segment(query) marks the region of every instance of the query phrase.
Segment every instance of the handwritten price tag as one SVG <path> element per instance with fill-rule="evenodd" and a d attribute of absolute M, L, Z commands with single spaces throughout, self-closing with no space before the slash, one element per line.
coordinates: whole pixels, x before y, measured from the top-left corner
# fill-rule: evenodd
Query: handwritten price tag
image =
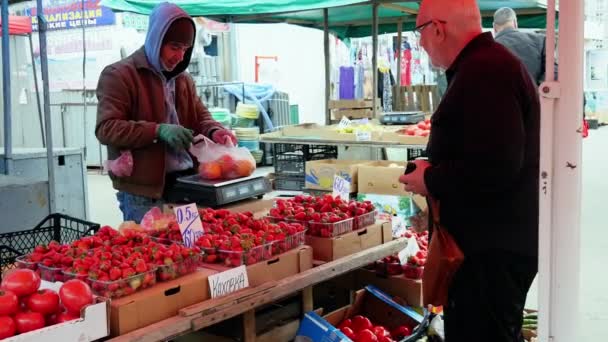
<path fill-rule="evenodd" d="M 338 128 L 341 129 L 345 128 L 351 125 L 351 120 L 344 116 L 343 116 L 339 123 L 338 124 Z"/>
<path fill-rule="evenodd" d="M 418 244 L 415 238 L 411 236 L 408 240 L 407 246 L 400 252 L 399 252 L 398 256 L 402 265 L 406 265 L 408 257 L 414 255 L 420 250 L 418 246 Z"/>
<path fill-rule="evenodd" d="M 371 132 L 367 131 L 356 131 L 356 141 L 371 141 Z"/>
<path fill-rule="evenodd" d="M 242 266 L 209 276 L 208 280 L 209 282 L 211 298 L 220 297 L 250 286 L 249 285 L 246 266 Z"/>
<path fill-rule="evenodd" d="M 187 247 L 193 247 L 198 238 L 205 234 L 203 228 L 196 205 L 194 203 L 183 206 L 173 208 L 181 232 L 184 244 Z"/>
<path fill-rule="evenodd" d="M 351 186 L 350 182 L 349 182 L 343 178 L 337 175 L 335 175 L 333 185 L 333 197 L 339 197 L 347 202 L 350 198 L 350 192 Z"/>

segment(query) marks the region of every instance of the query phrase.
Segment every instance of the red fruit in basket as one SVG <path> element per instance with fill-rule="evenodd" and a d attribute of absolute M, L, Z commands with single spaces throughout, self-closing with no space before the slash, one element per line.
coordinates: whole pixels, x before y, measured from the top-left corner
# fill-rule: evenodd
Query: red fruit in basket
<path fill-rule="evenodd" d="M 379 340 L 376 336 L 372 331 L 368 329 L 365 329 L 358 332 L 355 339 L 353 340 L 356 342 L 376 342 Z"/>
<path fill-rule="evenodd" d="M 384 327 L 382 326 L 375 326 L 372 331 L 377 337 L 386 336 L 391 336 L 390 332 Z"/>
<path fill-rule="evenodd" d="M 56 315 L 56 322 L 57 324 L 66 322 L 78 319 L 80 318 L 80 315 L 76 315 L 68 312 L 62 312 Z"/>
<path fill-rule="evenodd" d="M 57 293 L 49 289 L 43 289 L 29 296 L 27 300 L 27 305 L 30 310 L 36 312 L 46 315 L 54 313 L 58 311 L 59 307 L 59 297 Z"/>
<path fill-rule="evenodd" d="M 37 273 L 29 269 L 14 269 L 16 270 L 9 271 L 4 277 L 0 286 L 1 290 L 7 290 L 12 292 L 19 297 L 27 296 L 37 291 L 40 285 L 41 280 Z"/>
<path fill-rule="evenodd" d="M 0 290 L 0 316 L 4 316 L 11 315 L 15 314 L 19 309 L 20 305 L 19 300 L 16 294 L 11 291 L 7 290 Z"/>
<path fill-rule="evenodd" d="M 396 341 L 392 339 L 390 335 L 388 336 L 378 336 L 378 342 L 394 342 Z"/>
<path fill-rule="evenodd" d="M 357 333 L 361 331 L 366 329 L 370 330 L 374 328 L 370 320 L 366 317 L 359 315 L 357 315 L 352 318 L 352 324 L 351 329 L 352 327 L 353 331 Z"/>
<path fill-rule="evenodd" d="M 392 330 L 391 334 L 394 339 L 401 339 L 403 338 L 411 335 L 411 329 L 409 326 L 405 325 L 402 325 Z"/>
<path fill-rule="evenodd" d="M 63 284 L 60 289 L 59 294 L 61 301 L 67 312 L 71 313 L 75 315 L 79 315 L 82 308 L 94 302 L 93 294 L 90 287 L 85 282 L 76 279 L 72 279 Z"/>
<path fill-rule="evenodd" d="M 339 329 L 345 336 L 351 340 L 355 340 L 356 336 L 352 329 L 348 327 L 343 327 Z"/>
<path fill-rule="evenodd" d="M 346 319 L 342 321 L 338 326 L 338 328 L 349 327 L 349 329 L 352 325 L 352 320 L 350 319 Z"/>
<path fill-rule="evenodd" d="M 146 263 L 141 259 L 137 259 L 139 260 L 135 262 L 135 271 L 138 273 L 143 273 L 148 271 L 148 269 Z"/>
<path fill-rule="evenodd" d="M 18 312 L 14 317 L 15 324 L 18 332 L 23 333 L 43 328 L 45 325 L 45 320 L 44 316 L 40 313 L 36 312 Z"/>
<path fill-rule="evenodd" d="M 116 267 L 112 267 L 114 268 L 110 269 L 109 276 L 110 280 L 113 281 L 120 279 L 122 275 L 122 271 L 118 268 Z"/>
<path fill-rule="evenodd" d="M 296 214 L 295 217 L 296 220 L 302 221 L 306 220 L 306 218 L 307 216 L 305 212 L 300 212 Z"/>
<path fill-rule="evenodd" d="M 134 269 L 130 267 L 127 267 L 122 270 L 122 278 L 127 278 L 132 276 L 136 274 L 136 273 Z"/>
<path fill-rule="evenodd" d="M 0 316 L 0 340 L 10 337 L 14 336 L 16 334 L 17 330 L 15 321 L 11 317 L 7 316 Z"/>

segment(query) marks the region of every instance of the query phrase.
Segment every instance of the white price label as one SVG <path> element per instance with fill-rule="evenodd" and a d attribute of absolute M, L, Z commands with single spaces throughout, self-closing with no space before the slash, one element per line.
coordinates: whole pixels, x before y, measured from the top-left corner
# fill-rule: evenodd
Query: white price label
<path fill-rule="evenodd" d="M 405 223 L 402 218 L 396 215 L 391 217 L 392 232 L 392 236 L 395 237 L 401 237 L 405 232 L 407 228 L 406 227 Z"/>
<path fill-rule="evenodd" d="M 200 236 L 204 235 L 203 227 L 199 215 L 198 210 L 195 203 L 173 208 L 181 233 L 185 247 L 192 247 Z"/>
<path fill-rule="evenodd" d="M 411 236 L 408 240 L 407 246 L 398 254 L 399 259 L 402 265 L 406 265 L 408 257 L 414 255 L 419 251 L 419 247 L 417 242 L 415 238 Z"/>
<path fill-rule="evenodd" d="M 349 182 L 343 178 L 337 175 L 334 176 L 333 188 L 333 192 L 332 196 L 335 197 L 339 197 L 345 201 L 349 201 L 350 197 L 350 192 L 351 186 L 350 182 Z"/>
<path fill-rule="evenodd" d="M 338 124 L 338 128 L 341 129 L 345 128 L 351 125 L 351 120 L 346 117 L 343 116 L 339 123 Z"/>
<path fill-rule="evenodd" d="M 208 280 L 210 289 L 211 298 L 217 298 L 237 291 L 249 287 L 249 285 L 246 266 L 242 266 L 209 276 Z"/>
<path fill-rule="evenodd" d="M 356 141 L 371 141 L 371 137 L 372 135 L 370 131 L 356 131 Z"/>

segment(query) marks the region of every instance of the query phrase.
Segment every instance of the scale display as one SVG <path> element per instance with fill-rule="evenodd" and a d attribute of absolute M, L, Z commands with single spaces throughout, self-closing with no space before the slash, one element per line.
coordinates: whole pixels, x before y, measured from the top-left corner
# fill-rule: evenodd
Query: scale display
<path fill-rule="evenodd" d="M 388 125 L 393 124 L 397 125 L 410 124 L 415 124 L 419 122 L 424 120 L 425 118 L 423 113 L 418 111 L 413 112 L 387 112 L 383 114 L 380 120 L 382 124 Z"/>

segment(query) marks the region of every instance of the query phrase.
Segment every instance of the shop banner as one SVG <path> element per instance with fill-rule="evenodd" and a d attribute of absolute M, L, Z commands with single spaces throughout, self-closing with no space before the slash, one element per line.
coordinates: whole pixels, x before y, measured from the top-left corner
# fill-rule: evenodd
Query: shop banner
<path fill-rule="evenodd" d="M 84 0 L 84 12 L 83 9 L 83 2 L 79 1 L 69 3 L 59 0 L 54 1 L 49 1 L 44 8 L 44 15 L 48 23 L 47 30 L 56 30 L 78 28 L 85 26 L 95 26 L 114 25 L 116 21 L 115 13 L 108 8 L 99 5 L 100 0 Z M 24 10 L 24 15 L 31 17 L 33 30 L 38 31 L 37 7 L 31 7 Z"/>

